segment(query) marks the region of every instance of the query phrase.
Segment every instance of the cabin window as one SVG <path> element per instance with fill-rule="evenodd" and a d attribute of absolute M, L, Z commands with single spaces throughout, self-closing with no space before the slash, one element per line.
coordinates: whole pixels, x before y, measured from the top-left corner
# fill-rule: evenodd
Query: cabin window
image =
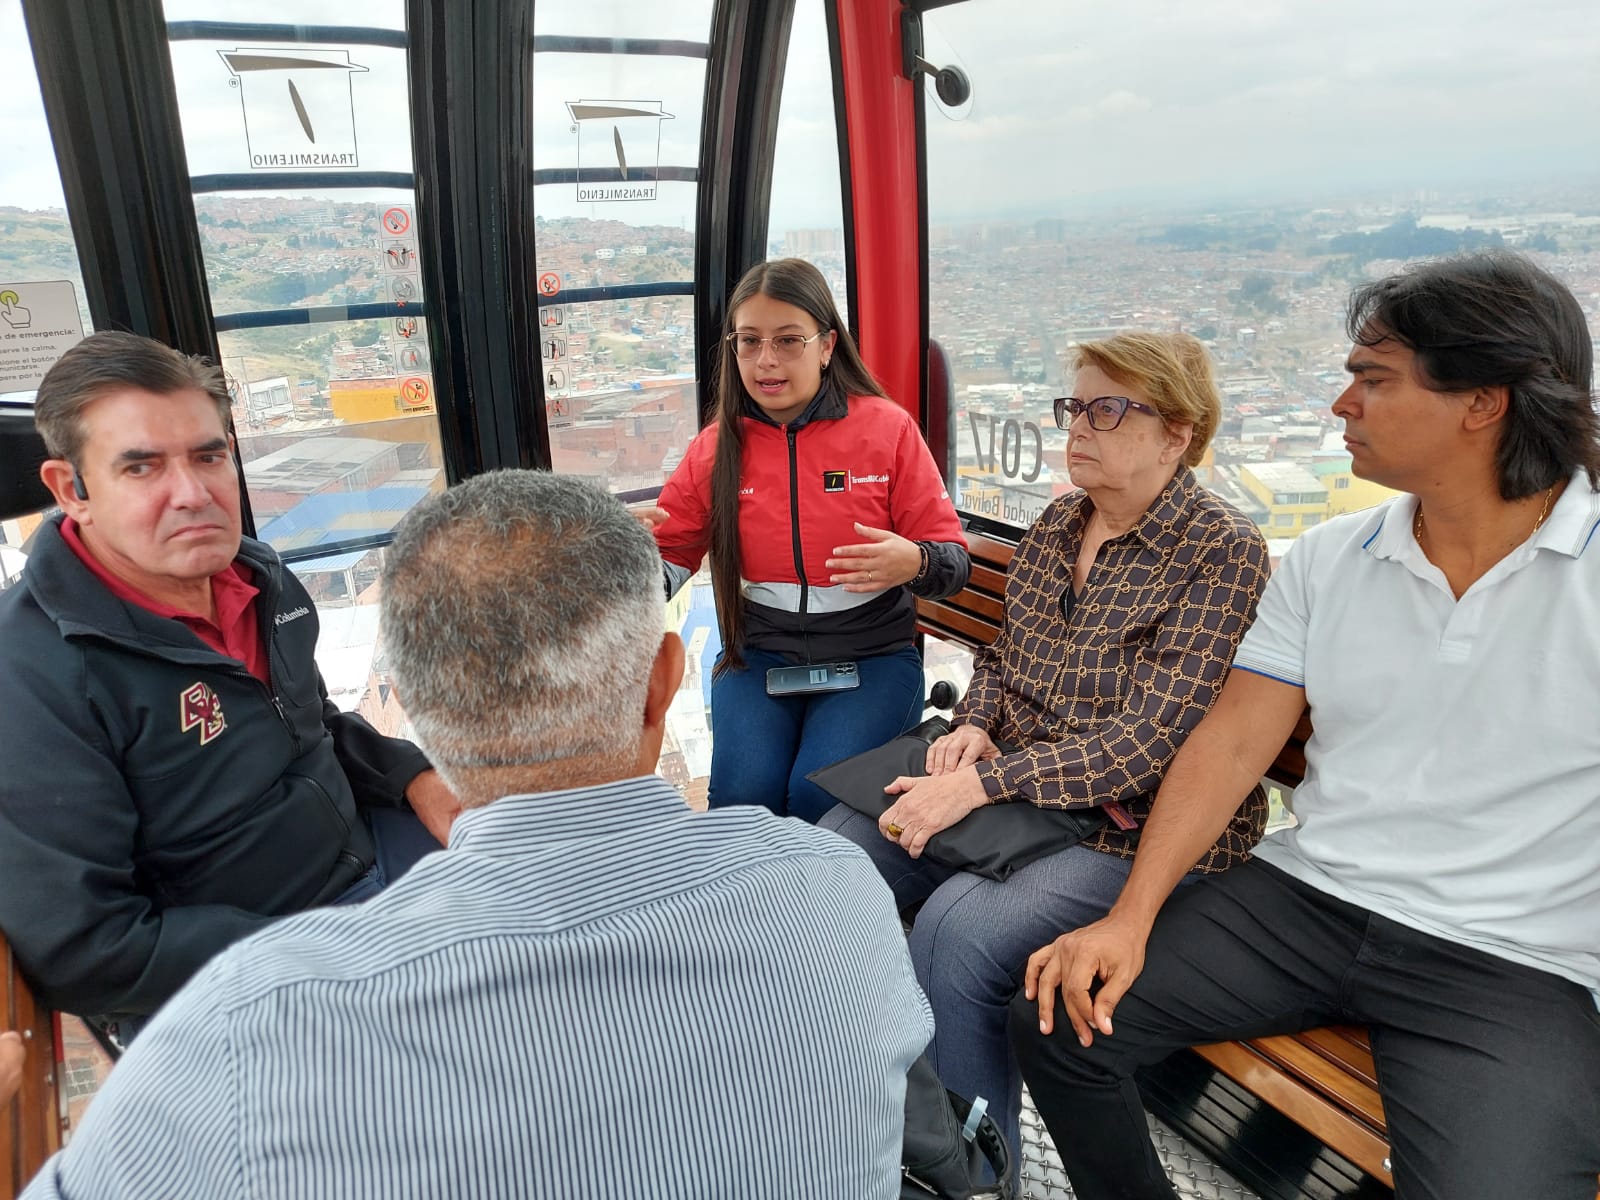
<path fill-rule="evenodd" d="M 0 0 L 0 68 L 9 84 L 4 119 L 0 124 L 0 160 L 10 165 L 0 173 L 0 298 L 0 331 L 30 328 L 36 307 L 40 316 L 75 316 L 85 334 L 93 331 L 80 266 L 22 12 L 21 0 Z M 31 403 L 38 373 L 0 362 L 0 401 Z"/>
<path fill-rule="evenodd" d="M 795 5 L 785 68 L 773 165 L 768 242 L 769 258 L 800 257 L 814 264 L 829 281 L 836 305 L 847 326 L 850 320 L 839 145 L 829 39 L 822 0 L 799 0 Z"/>
<path fill-rule="evenodd" d="M 410 506 L 446 485 L 418 254 L 403 0 L 374 0 L 341 9 L 338 39 L 313 41 L 302 26 L 291 36 L 260 37 L 247 24 L 262 19 L 258 5 L 166 0 L 174 79 L 215 326 L 257 535 L 283 554 L 311 591 L 323 616 L 323 643 L 342 643 L 338 669 L 324 656 L 335 702 L 355 706 L 369 696 L 368 676 L 376 638 L 375 612 L 342 612 L 371 605 L 384 541 Z M 292 0 L 273 10 L 273 20 L 323 24 L 326 7 Z"/>
<path fill-rule="evenodd" d="M 701 124 L 712 4 L 707 0 L 627 11 L 607 5 L 538 5 L 534 10 L 532 110 L 536 280 L 545 417 L 555 471 L 583 476 L 621 493 L 659 489 L 699 427 L 693 282 Z"/>
<path fill-rule="evenodd" d="M 950 354 L 955 389 L 949 427 L 958 504 L 965 513 L 1021 527 L 1072 486 L 1049 401 L 1066 390 L 1073 344 L 1133 329 L 1188 331 L 1210 348 L 1223 398 L 1222 424 L 1196 475 L 1258 523 L 1285 527 L 1287 537 L 1314 523 L 1274 520 L 1245 477 L 1250 463 L 1291 463 L 1318 476 L 1349 468 L 1333 403 L 1348 382 L 1343 311 L 1351 287 L 1416 259 L 1498 244 L 1523 251 L 1574 287 L 1600 333 L 1600 228 L 1591 161 L 1570 138 L 1571 121 L 1600 108 L 1592 41 L 1575 35 L 1575 9 L 1556 0 L 1480 9 L 1466 22 L 1443 0 L 1388 11 L 1380 41 L 1369 18 L 1302 0 L 1242 11 L 1219 0 L 1084 7 L 990 0 L 942 5 L 923 14 L 925 61 L 967 72 L 973 95 L 952 109 L 923 83 L 930 333 Z M 1328 496 L 1297 489 L 1279 502 L 1315 506 L 1309 516 L 1330 516 Z M 1462 65 L 1493 63 L 1493 87 Z"/>
<path fill-rule="evenodd" d="M 47 319 L 58 329 L 77 324 L 84 334 L 92 331 L 81 271 L 24 21 L 20 0 L 0 0 L 0 69 L 10 84 L 5 121 L 0 124 L 0 159 L 14 167 L 0 172 L 0 334 L 40 329 Z M 48 365 L 41 355 L 0 354 L 0 408 L 7 423 L 6 437 L 30 438 L 32 402 L 38 380 Z M 26 513 L 0 512 L 0 592 L 20 583 L 32 536 L 44 517 L 42 511 Z M 64 348 L 78 339 L 69 335 L 51 342 Z"/>

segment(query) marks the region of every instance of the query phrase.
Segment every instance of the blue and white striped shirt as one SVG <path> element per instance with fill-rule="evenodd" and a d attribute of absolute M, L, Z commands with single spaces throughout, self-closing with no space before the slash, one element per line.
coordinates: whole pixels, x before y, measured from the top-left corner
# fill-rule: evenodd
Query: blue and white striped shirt
<path fill-rule="evenodd" d="M 664 782 L 647 776 L 603 787 L 504 799 L 458 818 L 447 851 L 426 858 L 399 882 L 366 904 L 294 916 L 222 953 L 156 1016 L 114 1071 L 68 1148 L 49 1162 L 25 1197 L 150 1197 L 816 1197 L 837 1200 L 898 1195 L 905 1071 L 932 1035 L 932 1017 L 915 981 L 890 894 L 866 856 L 835 835 L 752 808 L 692 814 Z"/>

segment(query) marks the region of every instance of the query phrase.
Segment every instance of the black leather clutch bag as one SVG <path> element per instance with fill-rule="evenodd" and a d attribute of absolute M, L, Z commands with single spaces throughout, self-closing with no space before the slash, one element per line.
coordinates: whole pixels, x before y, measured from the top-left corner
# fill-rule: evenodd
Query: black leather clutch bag
<path fill-rule="evenodd" d="M 1042 808 L 1021 800 L 982 807 L 930 839 L 924 852 L 934 862 L 1002 881 L 1023 865 L 1072 845 L 1103 827 L 1108 821 L 1101 808 L 1064 809 Z M 948 721 L 937 716 L 884 745 L 810 773 L 807 778 L 840 801 L 875 820 L 894 802 L 882 789 L 897 776 L 924 776 L 928 744 L 949 731 Z"/>

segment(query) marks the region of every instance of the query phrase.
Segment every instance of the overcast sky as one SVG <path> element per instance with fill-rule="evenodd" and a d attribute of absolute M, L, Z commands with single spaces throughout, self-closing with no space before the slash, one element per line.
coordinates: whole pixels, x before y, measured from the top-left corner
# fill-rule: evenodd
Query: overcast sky
<path fill-rule="evenodd" d="M 977 0 L 929 14 L 930 55 L 951 54 L 974 77 L 975 95 L 964 121 L 930 120 L 930 202 L 936 213 L 982 215 L 1013 189 L 1031 200 L 1120 196 L 1347 194 L 1370 187 L 1409 189 L 1500 182 L 1510 191 L 1529 179 L 1600 176 L 1600 5 L 1591 0 L 1297 0 L 1120 0 L 1115 4 L 1051 4 L 1047 19 L 1027 0 Z"/>
<path fill-rule="evenodd" d="M 974 97 L 954 115 L 930 105 L 930 206 L 935 221 L 1068 211 L 1122 203 L 1174 207 L 1220 199 L 1337 201 L 1361 192 L 1471 189 L 1478 195 L 1513 194 L 1550 181 L 1597 184 L 1588 193 L 1600 204 L 1600 7 L 1596 0 L 1292 0 L 1122 0 L 1115 4 L 971 0 L 927 15 L 929 59 L 964 66 L 974 82 Z M 614 142 L 575 132 L 567 103 L 588 100 L 658 103 L 666 118 L 614 124 L 630 163 L 695 164 L 704 63 L 691 59 L 541 54 L 535 66 L 535 137 L 540 167 L 613 160 Z M 772 232 L 838 223 L 837 153 L 820 0 L 799 0 L 773 187 Z M 272 80 L 249 78 L 238 88 L 213 43 L 177 43 L 173 53 L 192 171 L 249 171 L 251 140 L 270 141 L 267 115 L 246 126 L 247 105 L 287 115 Z M 20 0 L 0 0 L 0 75 L 13 83 L 0 102 L 0 204 L 46 207 L 61 202 L 20 15 Z M 351 48 L 347 91 L 362 168 L 405 171 L 411 168 L 403 51 Z M 705 39 L 710 0 L 572 0 L 540 4 L 538 32 Z M 645 224 L 693 221 L 693 185 L 662 184 L 651 202 L 579 203 L 572 184 L 540 188 L 535 209 L 548 216 L 587 215 Z M 168 18 L 260 19 L 256 0 L 168 0 Z M 341 0 L 340 23 L 398 26 L 401 0 Z M 326 0 L 274 0 L 272 20 L 330 20 Z M 338 120 L 307 98 L 324 131 Z"/>

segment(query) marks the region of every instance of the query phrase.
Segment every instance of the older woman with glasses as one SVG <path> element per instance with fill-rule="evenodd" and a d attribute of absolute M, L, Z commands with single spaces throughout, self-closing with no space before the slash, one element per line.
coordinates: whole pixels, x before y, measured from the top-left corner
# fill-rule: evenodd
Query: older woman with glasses
<path fill-rule="evenodd" d="M 943 481 L 911 415 L 886 397 L 860 357 L 820 271 L 800 259 L 783 259 L 752 267 L 732 293 L 717 382 L 718 418 L 694 439 L 651 515 L 671 595 L 709 554 L 722 648 L 712 675 L 710 806 L 750 804 L 815 822 L 834 802 L 805 776 L 819 767 L 891 739 L 917 721 L 923 708 L 923 673 L 914 639 L 914 596 L 948 596 L 965 585 L 970 565 L 965 540 Z"/>
<path fill-rule="evenodd" d="M 1078 491 L 1053 501 L 1023 537 L 1008 569 L 1001 635 L 977 657 L 968 691 L 954 711 L 951 732 L 930 745 L 925 777 L 897 779 L 888 790 L 898 797 L 877 822 L 841 806 L 823 820 L 871 854 L 902 908 L 923 901 L 910 935 L 913 961 L 937 1020 L 930 1054 L 946 1086 L 967 1096 L 987 1096 L 1019 1159 L 1020 1079 L 1006 1042 L 1006 1011 L 1030 952 L 1062 932 L 1104 916 L 1128 875 L 1137 837 L 1168 763 L 1214 701 L 1269 574 L 1265 540 L 1248 519 L 1200 485 L 1194 474 L 1220 418 L 1220 401 L 1204 347 L 1186 334 L 1129 333 L 1076 347 L 1075 395 L 1054 401 L 1056 422 L 1068 431 L 1067 466 Z M 942 866 L 922 856 L 929 839 L 984 804 L 1104 809 L 1110 819 L 1100 831 L 1076 845 L 1021 865 L 1003 882 Z M 1262 831 L 1266 804 L 1259 791 L 1220 836 L 1190 878 L 1241 862 Z"/>

